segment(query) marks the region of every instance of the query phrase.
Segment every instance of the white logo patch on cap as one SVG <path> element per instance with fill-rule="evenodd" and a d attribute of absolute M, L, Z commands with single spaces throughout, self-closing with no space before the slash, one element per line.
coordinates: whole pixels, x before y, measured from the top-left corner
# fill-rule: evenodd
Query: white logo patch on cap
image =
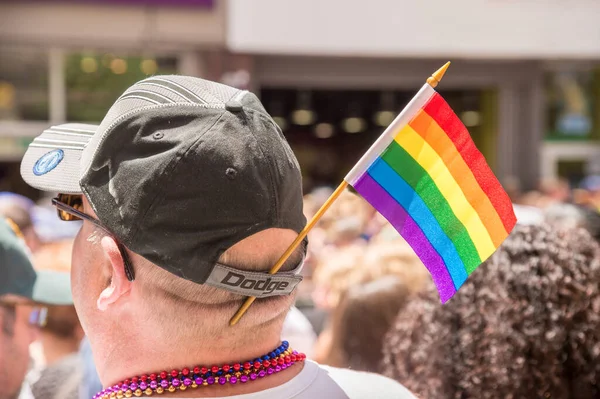
<path fill-rule="evenodd" d="M 33 167 L 33 172 L 36 176 L 40 176 L 46 174 L 56 168 L 64 158 L 64 150 L 59 149 L 48 152 L 37 160 Z"/>

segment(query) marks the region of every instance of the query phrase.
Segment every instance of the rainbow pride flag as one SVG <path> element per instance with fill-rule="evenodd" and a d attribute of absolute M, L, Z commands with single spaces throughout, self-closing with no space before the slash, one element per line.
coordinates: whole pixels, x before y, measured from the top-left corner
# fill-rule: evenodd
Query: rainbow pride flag
<path fill-rule="evenodd" d="M 429 84 L 425 85 L 348 174 L 345 180 L 390 222 L 410 245 L 429 271 L 444 303 L 450 299 L 475 269 L 493 253 L 513 229 L 516 221 L 511 201 L 472 140 L 468 131 L 446 102 Z"/>

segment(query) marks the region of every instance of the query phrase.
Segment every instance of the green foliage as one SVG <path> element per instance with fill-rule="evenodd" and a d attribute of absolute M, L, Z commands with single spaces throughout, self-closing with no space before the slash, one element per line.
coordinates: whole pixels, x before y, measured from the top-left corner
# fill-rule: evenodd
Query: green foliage
<path fill-rule="evenodd" d="M 82 54 L 71 54 L 65 59 L 67 94 L 67 117 L 68 121 L 91 122 L 99 122 L 117 98 L 132 84 L 149 76 L 142 71 L 141 65 L 145 58 L 137 56 L 127 57 L 118 57 L 108 54 L 102 56 Z M 154 74 L 169 74 L 176 73 L 175 62 L 171 60 L 157 60 L 157 68 Z M 123 60 L 119 61 L 121 69 L 115 67 L 114 60 Z M 88 67 L 87 71 L 84 71 L 86 62 Z M 126 66 L 122 68 L 124 60 Z"/>

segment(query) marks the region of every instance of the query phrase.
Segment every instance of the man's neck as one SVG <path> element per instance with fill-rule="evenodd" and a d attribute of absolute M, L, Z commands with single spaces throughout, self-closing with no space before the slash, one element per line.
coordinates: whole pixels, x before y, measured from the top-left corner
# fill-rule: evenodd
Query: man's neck
<path fill-rule="evenodd" d="M 239 344 L 240 340 L 221 338 L 207 342 L 188 340 L 181 342 L 174 340 L 164 340 L 136 339 L 135 343 L 124 348 L 113 347 L 105 361 L 103 380 L 106 386 L 112 386 L 134 376 L 147 375 L 163 371 L 180 370 L 186 367 L 191 369 L 195 366 L 201 366 L 211 367 L 215 365 L 233 364 L 250 360 L 260 357 L 272 351 L 282 343 L 276 334 L 271 334 L 267 338 L 263 333 L 247 337 L 244 344 Z M 302 364 L 297 364 L 281 372 L 244 384 L 203 387 L 196 389 L 189 389 L 161 395 L 167 397 L 217 397 L 256 392 L 278 386 L 292 379 L 302 370 Z M 232 346 L 231 342 L 237 342 L 236 347 Z M 129 348 L 135 348 L 134 352 Z"/>

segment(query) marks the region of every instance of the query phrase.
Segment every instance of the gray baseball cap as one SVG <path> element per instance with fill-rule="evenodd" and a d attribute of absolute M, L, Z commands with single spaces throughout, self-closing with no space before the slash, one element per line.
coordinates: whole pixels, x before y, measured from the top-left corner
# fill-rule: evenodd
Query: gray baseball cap
<path fill-rule="evenodd" d="M 73 305 L 70 288 L 70 274 L 51 271 L 35 271 L 31 262 L 28 250 L 23 240 L 18 237 L 15 228 L 11 227 L 7 221 L 0 217 L 0 277 L 0 297 L 7 295 L 13 295 L 44 304 L 55 305 Z"/>
<path fill-rule="evenodd" d="M 302 209 L 302 185 L 299 165 L 282 133 L 254 94 L 199 78 L 180 76 L 154 76 L 134 84 L 117 99 L 99 126 L 84 124 L 65 124 L 49 128 L 31 143 L 21 165 L 21 174 L 28 184 L 42 190 L 70 194 L 84 193 L 103 225 L 129 249 L 177 276 L 202 284 L 209 284 L 241 294 L 259 297 L 290 294 L 301 279 L 299 273 L 301 264 L 294 270 L 273 275 L 235 269 L 217 263 L 219 256 L 234 244 L 255 233 L 270 228 L 290 229 L 300 233 L 306 222 Z"/>

